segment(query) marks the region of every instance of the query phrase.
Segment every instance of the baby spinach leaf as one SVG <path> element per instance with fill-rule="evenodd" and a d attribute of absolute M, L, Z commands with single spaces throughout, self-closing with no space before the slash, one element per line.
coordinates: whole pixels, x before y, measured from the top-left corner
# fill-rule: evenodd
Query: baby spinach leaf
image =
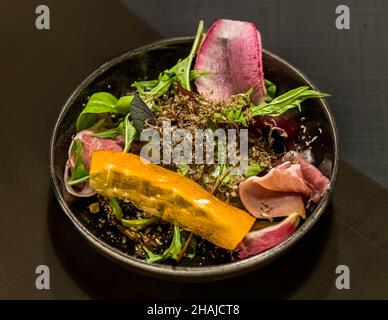
<path fill-rule="evenodd" d="M 129 109 L 133 96 L 122 96 L 119 100 L 113 95 L 107 92 L 95 92 L 89 99 L 85 107 L 82 111 L 78 117 L 76 124 L 77 132 L 81 131 L 90 127 L 99 120 L 99 115 L 105 113 L 124 114 L 128 113 Z"/>
<path fill-rule="evenodd" d="M 107 113 L 114 112 L 114 108 L 116 105 L 118 100 L 111 94 L 107 92 L 97 92 L 92 95 L 89 99 L 85 107 L 82 111 L 78 117 L 76 125 L 78 132 L 84 129 L 88 128 L 95 123 L 98 119 L 98 114 L 103 113 Z"/>
<path fill-rule="evenodd" d="M 128 95 L 130 96 L 124 96 L 120 97 L 115 107 L 115 109 L 117 112 L 118 113 L 124 114 L 128 114 L 130 110 L 130 106 L 134 97 L 133 95 Z"/>

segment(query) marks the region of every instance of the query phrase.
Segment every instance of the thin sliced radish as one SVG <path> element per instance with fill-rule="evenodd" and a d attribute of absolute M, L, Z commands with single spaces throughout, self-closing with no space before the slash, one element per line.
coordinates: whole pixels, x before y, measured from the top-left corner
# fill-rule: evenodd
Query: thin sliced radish
<path fill-rule="evenodd" d="M 201 77 L 196 80 L 197 89 L 199 93 L 214 101 L 226 100 L 233 95 L 246 92 L 253 87 L 253 92 L 251 96 L 253 102 L 258 103 L 264 100 L 266 93 L 263 70 L 261 37 L 254 24 L 249 22 L 231 20 L 219 19 L 209 29 L 200 47 L 196 60 L 195 69 L 209 72 L 209 74 Z"/>
<path fill-rule="evenodd" d="M 299 223 L 300 219 L 299 214 L 295 213 L 290 215 L 285 219 L 281 222 L 275 225 L 271 226 L 255 231 L 249 232 L 237 248 L 239 258 L 244 259 L 250 256 L 255 255 L 277 245 L 281 243 L 290 237 L 295 231 Z"/>

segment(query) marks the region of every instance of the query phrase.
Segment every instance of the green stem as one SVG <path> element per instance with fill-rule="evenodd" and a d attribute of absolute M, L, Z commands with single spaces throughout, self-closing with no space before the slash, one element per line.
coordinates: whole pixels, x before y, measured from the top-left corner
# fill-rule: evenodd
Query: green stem
<path fill-rule="evenodd" d="M 76 185 L 87 181 L 87 179 L 88 181 L 90 176 L 88 175 L 86 176 L 85 176 L 81 178 L 74 180 L 68 180 L 67 183 L 69 186 Z"/>
<path fill-rule="evenodd" d="M 192 61 L 200 43 L 200 41 L 202 37 L 204 26 L 204 21 L 200 19 L 198 26 L 196 35 L 190 53 L 188 57 L 187 67 L 185 71 L 185 75 L 186 89 L 190 91 L 191 90 L 190 83 L 190 73 Z"/>

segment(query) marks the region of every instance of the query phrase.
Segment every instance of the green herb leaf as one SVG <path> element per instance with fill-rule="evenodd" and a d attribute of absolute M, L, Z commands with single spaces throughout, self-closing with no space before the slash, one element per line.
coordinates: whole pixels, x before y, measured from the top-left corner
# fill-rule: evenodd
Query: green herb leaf
<path fill-rule="evenodd" d="M 205 76 L 209 74 L 209 72 L 207 71 L 199 70 L 195 70 L 195 69 L 190 71 L 190 81 L 192 81 L 202 76 Z"/>
<path fill-rule="evenodd" d="M 164 256 L 177 260 L 177 259 L 182 247 L 181 236 L 180 229 L 178 225 L 174 225 L 174 232 L 172 241 L 169 247 L 170 248 L 167 248 L 163 254 Z"/>
<path fill-rule="evenodd" d="M 136 94 L 134 98 L 132 101 L 130 106 L 130 110 L 132 121 L 132 123 L 134 127 L 139 133 L 143 131 L 146 122 L 151 123 L 155 122 L 155 116 L 152 111 L 148 108 L 144 101 L 137 95 Z"/>
<path fill-rule="evenodd" d="M 262 172 L 263 168 L 257 163 L 253 163 L 248 166 L 244 175 L 248 178 L 252 176 L 255 176 L 261 172 Z"/>
<path fill-rule="evenodd" d="M 131 87 L 135 88 L 140 92 L 144 92 L 152 90 L 158 83 L 158 81 L 156 78 L 155 80 L 151 80 L 137 81 L 131 84 Z"/>
<path fill-rule="evenodd" d="M 148 219 L 121 219 L 121 222 L 124 227 L 135 229 L 139 229 L 144 228 L 144 227 L 153 223 L 158 220 L 155 218 L 150 218 Z"/>
<path fill-rule="evenodd" d="M 119 134 L 123 134 L 123 126 L 121 122 L 120 125 L 116 127 L 102 132 L 96 133 L 94 135 L 95 137 L 103 139 L 112 139 L 119 135 Z"/>
<path fill-rule="evenodd" d="M 275 98 L 269 102 L 264 102 L 256 106 L 251 104 L 250 110 L 251 116 L 272 116 L 276 117 L 279 116 L 288 110 L 294 108 L 298 108 L 301 112 L 301 103 L 307 99 L 312 98 L 320 98 L 328 96 L 328 94 L 323 93 L 310 89 L 306 85 L 298 88 L 291 90 L 287 92 L 282 95 Z"/>
<path fill-rule="evenodd" d="M 136 88 L 143 101 L 144 101 L 149 108 L 159 111 L 160 108 L 156 104 L 155 100 L 164 95 L 167 94 L 171 86 L 174 82 L 178 82 L 182 87 L 188 90 L 191 90 L 190 81 L 195 79 L 208 73 L 208 72 L 197 70 L 191 70 L 192 62 L 200 43 L 203 33 L 203 22 L 202 19 L 199 23 L 197 31 L 190 53 L 186 58 L 178 60 L 178 63 L 169 69 L 165 70 L 159 74 L 158 79 L 153 80 L 137 81 L 131 84 L 131 87 Z"/>
<path fill-rule="evenodd" d="M 128 152 L 135 138 L 137 133 L 136 129 L 133 125 L 129 119 L 130 115 L 130 113 L 128 113 L 124 119 L 117 127 L 110 129 L 109 130 L 93 134 L 98 138 L 105 139 L 112 139 L 116 137 L 121 134 L 123 135 L 125 143 L 124 147 L 123 152 Z"/>
<path fill-rule="evenodd" d="M 129 119 L 129 115 L 131 115 L 128 113 L 124 120 L 124 134 L 125 144 L 123 152 L 128 152 L 131 146 L 131 145 L 135 138 L 137 132 L 135 128 L 132 124 Z"/>
<path fill-rule="evenodd" d="M 129 111 L 129 107 L 134 96 L 124 96 L 117 100 L 117 98 L 111 94 L 107 92 L 95 92 L 89 99 L 85 107 L 82 111 L 78 117 L 76 125 L 77 132 L 81 131 L 90 127 L 99 120 L 99 115 L 104 113 L 123 114 L 127 114 Z"/>
<path fill-rule="evenodd" d="M 144 246 L 143 245 L 143 250 L 144 250 L 148 257 L 146 260 L 149 263 L 153 263 L 164 260 L 166 258 L 162 255 L 159 255 L 155 254 Z"/>
<path fill-rule="evenodd" d="M 187 58 L 187 62 L 185 66 L 184 75 L 184 86 L 183 87 L 188 90 L 191 90 L 190 85 L 190 71 L 193 58 L 197 51 L 203 35 L 204 24 L 204 20 L 200 20 L 197 30 L 195 38 L 190 52 Z"/>
<path fill-rule="evenodd" d="M 171 258 L 172 259 L 177 260 L 180 252 L 182 248 L 181 234 L 179 226 L 175 225 L 174 226 L 174 231 L 173 238 L 170 245 L 161 255 L 157 255 L 153 253 L 148 249 L 144 246 L 143 247 L 143 248 L 146 253 L 148 257 L 147 262 L 151 263 Z"/>
<path fill-rule="evenodd" d="M 125 227 L 133 229 L 138 230 L 150 224 L 154 223 L 154 222 L 158 220 L 156 218 L 142 219 L 123 219 L 123 215 L 122 210 L 117 199 L 113 197 L 109 197 L 109 198 L 113 213 L 116 219 Z"/>
<path fill-rule="evenodd" d="M 275 84 L 270 81 L 266 79 L 264 79 L 267 92 L 267 96 L 265 101 L 268 102 L 272 101 L 275 97 L 276 96 L 276 92 L 277 88 Z"/>
<path fill-rule="evenodd" d="M 111 94 L 107 92 L 97 92 L 92 95 L 89 99 L 85 107 L 78 117 L 76 125 L 78 132 L 84 129 L 88 128 L 95 123 L 98 119 L 98 114 L 103 113 L 107 113 L 114 112 L 114 108 L 118 100 Z"/>
<path fill-rule="evenodd" d="M 189 165 L 185 164 L 182 164 L 178 166 L 178 168 L 177 172 L 184 176 L 187 174 L 190 169 Z"/>
<path fill-rule="evenodd" d="M 110 202 L 113 212 L 113 213 L 118 221 L 121 221 L 123 216 L 123 214 L 120 206 L 116 198 L 112 197 L 109 197 Z"/>
<path fill-rule="evenodd" d="M 130 110 L 130 106 L 134 97 L 133 95 L 128 95 L 130 96 L 122 96 L 118 101 L 115 107 L 115 110 L 119 113 L 124 114 L 128 114 Z"/>
<path fill-rule="evenodd" d="M 82 160 L 83 146 L 81 141 L 77 139 L 74 139 L 72 150 L 74 158 L 75 163 L 74 168 L 72 175 L 69 180 L 65 181 L 69 185 L 74 185 L 85 182 L 89 179 L 89 174 Z"/>

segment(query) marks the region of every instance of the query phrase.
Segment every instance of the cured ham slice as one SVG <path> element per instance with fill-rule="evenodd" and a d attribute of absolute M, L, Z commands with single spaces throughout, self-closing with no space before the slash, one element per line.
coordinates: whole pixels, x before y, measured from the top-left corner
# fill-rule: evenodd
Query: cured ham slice
<path fill-rule="evenodd" d="M 213 101 L 226 100 L 233 95 L 246 92 L 253 87 L 251 98 L 254 103 L 262 102 L 265 98 L 266 93 L 263 70 L 261 37 L 254 24 L 247 22 L 222 19 L 218 19 L 209 29 L 200 47 L 196 60 L 195 69 L 209 72 L 209 74 L 201 77 L 196 80 L 196 84 L 198 92 Z"/>
<path fill-rule="evenodd" d="M 303 154 L 298 153 L 293 150 L 285 155 L 283 159 L 291 162 L 300 165 L 303 177 L 311 192 L 310 196 L 310 200 L 317 203 L 319 200 L 330 187 L 330 180 L 320 172 L 320 170 L 313 165 Z"/>
<path fill-rule="evenodd" d="M 255 231 L 249 232 L 237 248 L 239 258 L 244 259 L 250 256 L 255 255 L 277 245 L 281 243 L 291 236 L 295 231 L 299 223 L 300 219 L 298 214 L 294 213 L 289 216 L 279 223 L 273 226 L 271 226 Z"/>
<path fill-rule="evenodd" d="M 305 205 L 303 199 L 307 202 L 318 202 L 330 186 L 330 180 L 325 176 L 302 154 L 293 151 L 286 154 L 283 158 L 285 162 L 273 168 L 264 177 L 252 177 L 240 183 L 239 192 L 241 201 L 247 210 L 254 216 L 258 218 L 270 218 L 286 216 L 296 213 L 305 218 Z"/>
<path fill-rule="evenodd" d="M 240 183 L 239 189 L 240 199 L 247 210 L 254 216 L 258 218 L 269 218 L 286 216 L 295 213 L 305 218 L 305 208 L 301 194 L 310 197 L 310 190 L 304 181 L 300 165 L 286 162 L 268 171 L 270 172 L 262 177 L 254 176 Z"/>
<path fill-rule="evenodd" d="M 88 171 L 90 168 L 91 157 L 93 152 L 101 150 L 110 151 L 123 151 L 122 143 L 123 141 L 122 136 L 117 136 L 116 140 L 108 139 L 103 139 L 95 137 L 92 131 L 85 130 L 80 132 L 76 135 L 74 139 L 77 139 L 81 141 L 83 146 L 83 150 L 82 159 L 85 166 Z"/>
<path fill-rule="evenodd" d="M 82 143 L 83 149 L 82 157 L 82 161 L 88 171 L 90 169 L 91 157 L 93 152 L 98 150 L 117 151 L 122 151 L 123 149 L 122 145 L 124 143 L 122 135 L 117 136 L 115 140 L 109 139 L 103 139 L 95 137 L 93 132 L 89 130 L 82 130 L 73 138 L 78 140 Z M 94 189 L 90 187 L 88 181 L 80 186 L 71 186 L 65 183 L 66 190 L 71 194 L 78 197 L 90 197 L 96 193 Z M 74 142 L 72 142 L 69 148 L 68 153 L 68 160 L 67 160 L 64 172 L 64 181 L 68 181 L 70 177 L 75 164 L 74 158 L 72 152 Z"/>

